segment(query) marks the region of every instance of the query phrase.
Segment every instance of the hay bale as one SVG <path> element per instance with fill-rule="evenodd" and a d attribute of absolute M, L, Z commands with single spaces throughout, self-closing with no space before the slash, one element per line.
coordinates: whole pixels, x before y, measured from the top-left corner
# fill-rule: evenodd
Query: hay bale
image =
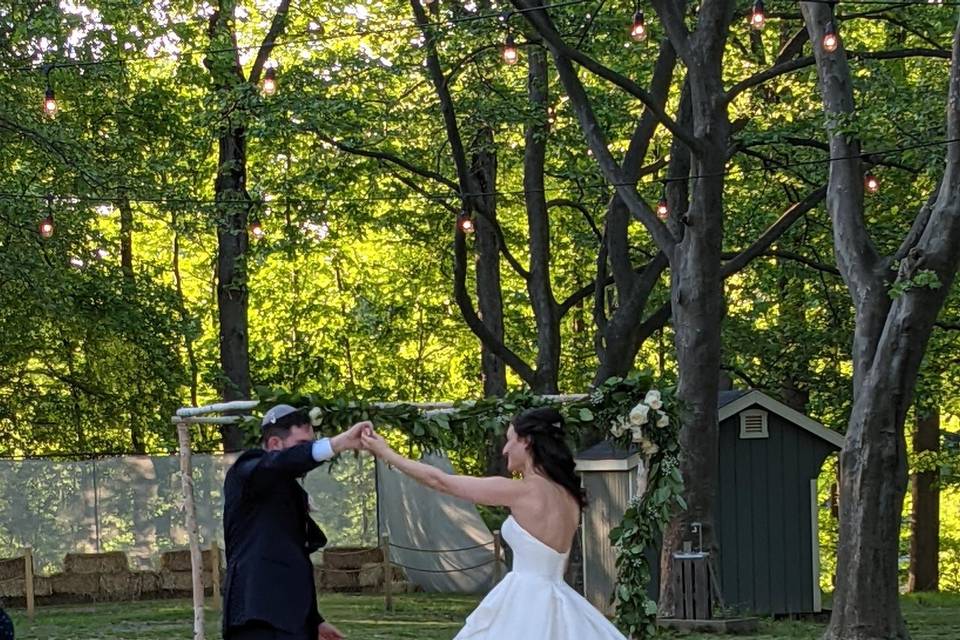
<path fill-rule="evenodd" d="M 162 569 L 159 573 L 161 590 L 166 591 L 188 591 L 192 590 L 192 574 L 188 571 L 173 571 Z"/>
<path fill-rule="evenodd" d="M 191 571 L 192 567 L 191 557 L 191 553 L 189 549 L 182 549 L 178 550 L 164 552 L 161 556 L 161 570 L 176 571 Z M 210 549 L 206 549 L 201 551 L 202 559 L 203 571 L 208 572 L 212 571 L 212 561 L 213 557 Z M 220 552 L 220 567 L 222 568 L 226 565 L 222 550 Z"/>
<path fill-rule="evenodd" d="M 34 576 L 34 593 L 36 597 L 52 595 L 53 591 L 51 578 L 47 577 L 39 576 Z"/>
<path fill-rule="evenodd" d="M 362 566 L 359 575 L 359 583 L 361 587 L 380 587 L 384 584 L 383 575 L 383 563 L 372 563 Z M 394 583 L 406 581 L 406 576 L 404 570 L 396 565 L 391 565 Z"/>
<path fill-rule="evenodd" d="M 13 578 L 23 578 L 25 574 L 25 564 L 24 557 L 16 558 L 0 559 L 0 581 L 7 580 Z"/>
<path fill-rule="evenodd" d="M 356 591 L 360 590 L 359 573 L 351 572 L 346 573 L 338 571 L 330 571 L 325 569 L 323 575 L 323 588 L 327 590 L 336 591 Z"/>
<path fill-rule="evenodd" d="M 64 572 L 80 574 L 109 573 L 123 573 L 129 571 L 129 560 L 124 552 L 115 551 L 100 553 L 67 553 L 64 558 Z"/>
<path fill-rule="evenodd" d="M 0 580 L 0 598 L 8 598 L 25 597 L 25 579 L 21 577 L 22 578 L 11 578 Z"/>
<path fill-rule="evenodd" d="M 323 552 L 323 564 L 325 568 L 334 569 L 354 569 L 358 570 L 366 564 L 374 563 L 384 561 L 380 547 L 371 548 L 361 547 L 333 547 L 331 548 L 325 548 Z"/>
<path fill-rule="evenodd" d="M 183 591 L 192 592 L 192 571 L 170 571 L 161 569 L 159 573 L 160 579 L 160 588 L 164 591 Z M 208 570 L 201 573 L 202 584 L 205 589 L 212 588 L 212 574 Z"/>
<path fill-rule="evenodd" d="M 131 572 L 124 573 L 111 573 L 99 574 L 99 593 L 102 598 L 110 600 L 131 600 L 139 598 L 141 591 L 141 581 L 139 573 Z"/>
<path fill-rule="evenodd" d="M 161 576 L 159 572 L 151 571 L 142 571 L 140 574 L 141 587 L 140 587 L 142 595 L 151 594 L 158 594 L 161 590 Z"/>
<path fill-rule="evenodd" d="M 79 595 L 91 598 L 95 597 L 99 590 L 99 575 L 87 573 L 69 573 L 68 572 L 55 574 L 50 577 L 53 595 Z"/>

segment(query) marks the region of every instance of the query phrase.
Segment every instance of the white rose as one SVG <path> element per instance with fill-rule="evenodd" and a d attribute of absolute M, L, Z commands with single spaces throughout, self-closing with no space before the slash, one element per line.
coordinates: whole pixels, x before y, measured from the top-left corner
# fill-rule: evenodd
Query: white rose
<path fill-rule="evenodd" d="M 657 444 L 647 439 L 643 439 L 641 443 L 641 448 L 643 452 L 646 456 L 651 456 L 659 451 L 659 448 Z"/>
<path fill-rule="evenodd" d="M 661 413 L 659 418 L 656 422 L 656 426 L 660 429 L 669 425 L 669 417 L 666 413 Z"/>
<path fill-rule="evenodd" d="M 643 402 L 651 408 L 656 410 L 662 407 L 661 393 L 657 390 L 649 390 L 646 395 Z"/>
<path fill-rule="evenodd" d="M 648 414 L 650 407 L 645 404 L 640 403 L 631 410 L 629 414 L 629 420 L 634 425 L 642 425 L 648 422 Z"/>
<path fill-rule="evenodd" d="M 644 439 L 642 429 L 640 426 L 631 426 L 632 441 L 636 443 L 640 442 Z"/>
<path fill-rule="evenodd" d="M 313 407 L 308 413 L 312 426 L 319 426 L 322 422 L 322 409 L 318 407 Z"/>

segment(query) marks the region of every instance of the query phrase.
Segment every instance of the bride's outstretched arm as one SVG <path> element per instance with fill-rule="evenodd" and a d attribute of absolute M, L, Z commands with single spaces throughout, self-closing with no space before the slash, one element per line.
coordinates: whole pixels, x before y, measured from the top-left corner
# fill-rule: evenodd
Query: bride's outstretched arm
<path fill-rule="evenodd" d="M 409 459 L 397 453 L 376 433 L 369 431 L 362 436 L 363 447 L 380 459 L 421 483 L 437 491 L 484 505 L 513 507 L 524 495 L 526 488 L 524 483 L 499 476 L 478 478 L 469 476 L 449 474 L 435 467 Z"/>

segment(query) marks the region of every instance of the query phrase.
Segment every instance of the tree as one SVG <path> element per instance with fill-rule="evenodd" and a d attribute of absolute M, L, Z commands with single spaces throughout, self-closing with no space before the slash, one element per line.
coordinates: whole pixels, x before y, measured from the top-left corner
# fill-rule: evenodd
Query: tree
<path fill-rule="evenodd" d="M 881 254 L 867 227 L 864 211 L 864 176 L 861 138 L 851 121 L 856 112 L 853 81 L 843 42 L 832 52 L 821 46 L 827 25 L 834 20 L 831 6 L 803 3 L 801 9 L 814 50 L 831 156 L 827 205 L 833 223 L 834 245 L 838 264 L 856 311 L 856 326 L 853 344 L 853 405 L 840 462 L 840 535 L 836 592 L 827 638 L 862 639 L 909 637 L 899 605 L 897 568 L 899 529 L 907 475 L 904 428 L 923 354 L 936 320 L 950 290 L 960 262 L 960 74 L 960 22 L 954 32 L 945 121 L 946 139 L 943 171 L 926 204 L 918 212 L 910 230 L 892 254 Z"/>
<path fill-rule="evenodd" d="M 243 73 L 234 25 L 236 0 L 221 0 L 209 20 L 209 36 L 213 52 L 205 60 L 222 104 L 221 111 L 222 123 L 218 141 L 218 159 L 215 185 L 218 237 L 217 286 L 220 333 L 220 360 L 224 378 L 221 383 L 223 401 L 249 398 L 251 391 L 249 359 L 248 288 L 247 277 L 248 223 L 252 202 L 247 186 L 247 104 L 256 92 L 276 40 L 284 31 L 290 0 L 280 0 L 248 76 Z M 233 451 L 243 448 L 243 435 L 236 425 L 225 425 L 222 429 L 224 450 Z"/>

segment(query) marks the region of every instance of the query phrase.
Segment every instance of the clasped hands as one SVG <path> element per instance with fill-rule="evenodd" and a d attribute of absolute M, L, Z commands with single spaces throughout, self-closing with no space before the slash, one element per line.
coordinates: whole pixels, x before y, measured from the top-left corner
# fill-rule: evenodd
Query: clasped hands
<path fill-rule="evenodd" d="M 331 445 L 336 453 L 346 450 L 367 451 L 379 458 L 383 457 L 391 450 L 380 435 L 375 432 L 373 423 L 369 421 L 363 421 L 353 425 L 345 431 L 331 438 Z"/>

